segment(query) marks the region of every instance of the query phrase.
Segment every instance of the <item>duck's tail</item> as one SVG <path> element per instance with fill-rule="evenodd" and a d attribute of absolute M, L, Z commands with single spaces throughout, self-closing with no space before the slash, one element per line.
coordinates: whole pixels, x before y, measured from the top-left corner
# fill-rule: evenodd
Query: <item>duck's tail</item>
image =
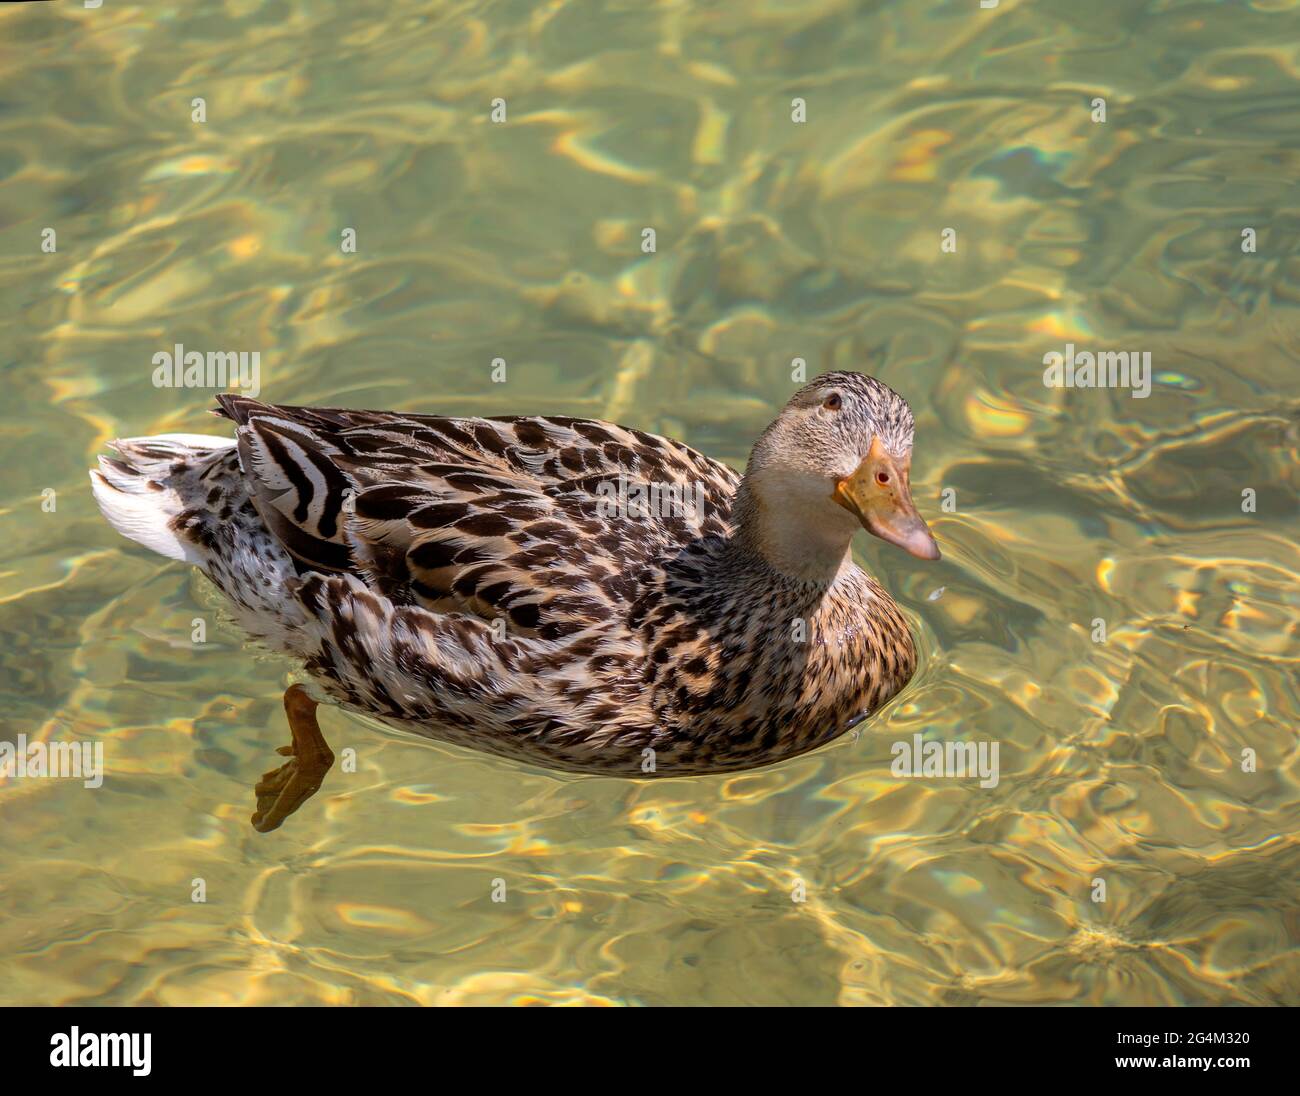
<path fill-rule="evenodd" d="M 206 493 L 202 479 L 215 460 L 234 453 L 234 439 L 192 434 L 169 434 L 112 441 L 110 445 L 119 457 L 99 457 L 99 470 L 90 470 L 93 494 L 103 515 L 119 533 L 168 558 L 199 564 L 203 563 L 202 547 L 186 534 L 184 523 L 175 520 L 189 509 L 202 505 Z"/>

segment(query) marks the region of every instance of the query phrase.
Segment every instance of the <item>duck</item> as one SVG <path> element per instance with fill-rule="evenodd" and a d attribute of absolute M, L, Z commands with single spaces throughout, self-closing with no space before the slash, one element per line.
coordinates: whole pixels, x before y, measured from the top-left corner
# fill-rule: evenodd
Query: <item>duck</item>
<path fill-rule="evenodd" d="M 880 709 L 905 687 L 917 667 L 916 649 L 905 616 L 884 588 L 853 560 L 852 541 L 860 529 L 925 561 L 941 558 L 935 538 L 913 502 L 909 483 L 915 419 L 906 400 L 880 380 L 855 371 L 824 372 L 796 391 L 754 444 L 743 474 L 676 440 L 605 421 L 550 415 L 470 417 L 280 405 L 235 393 L 219 393 L 214 413 L 234 423 L 234 438 L 175 433 L 116 440 L 90 473 L 95 500 L 111 527 L 154 553 L 197 567 L 223 595 L 235 621 L 254 641 L 296 660 L 308 678 L 290 685 L 283 698 L 292 742 L 277 751 L 289 759 L 256 784 L 255 830 L 273 831 L 318 791 L 334 759 L 316 718 L 319 703 L 331 703 L 423 737 L 562 772 L 645 778 L 733 773 L 781 762 L 825 745 Z"/>

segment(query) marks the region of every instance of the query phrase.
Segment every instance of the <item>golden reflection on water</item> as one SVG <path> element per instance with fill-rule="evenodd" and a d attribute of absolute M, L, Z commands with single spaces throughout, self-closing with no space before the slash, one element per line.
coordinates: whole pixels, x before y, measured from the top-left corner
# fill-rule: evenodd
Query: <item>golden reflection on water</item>
<path fill-rule="evenodd" d="M 1300 210 L 1296 197 L 1300 9 L 1290 0 L 1233 5 L 945 3 L 547 4 L 528 11 L 449 4 L 229 0 L 217 5 L 20 6 L 0 13 L 0 271 L 5 400 L 0 412 L 0 692 L 4 737 L 105 743 L 105 785 L 0 778 L 0 1003 L 1015 1004 L 1300 1003 L 1297 468 L 1300 445 Z M 279 695 L 292 667 L 246 649 L 201 580 L 119 540 L 94 512 L 83 471 L 111 436 L 215 429 L 208 393 L 153 388 L 151 355 L 174 344 L 260 351 L 265 399 L 487 414 L 594 414 L 672 435 L 736 464 L 790 390 L 790 362 L 873 371 L 906 395 L 918 416 L 913 488 L 945 551 L 937 566 L 864 542 L 861 556 L 910 613 L 923 658 L 916 680 L 887 711 L 827 749 L 772 769 L 725 778 L 640 782 L 564 777 L 402 737 L 333 710 L 321 717 L 329 742 L 357 759 L 274 836 L 251 831 L 251 788 L 285 738 Z M 1151 351 L 1152 395 L 1043 387 L 1042 355 L 1065 346 Z M 890 744 L 913 736 L 1000 744 L 999 784 L 892 777 Z M 508 361 L 508 383 L 488 383 L 495 357 Z M 955 256 L 937 247 L 944 227 L 958 230 Z M 807 99 L 808 122 L 790 123 L 793 97 Z M 40 251 L 42 228 L 57 229 L 58 252 Z"/>

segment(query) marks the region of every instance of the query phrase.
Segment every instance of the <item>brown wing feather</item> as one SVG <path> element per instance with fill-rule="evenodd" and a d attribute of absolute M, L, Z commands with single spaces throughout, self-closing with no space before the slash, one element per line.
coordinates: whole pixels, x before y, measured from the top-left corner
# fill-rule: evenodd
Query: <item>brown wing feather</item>
<path fill-rule="evenodd" d="M 395 603 L 441 612 L 469 612 L 485 619 L 508 618 L 511 632 L 559 640 L 614 612 L 622 614 L 636 597 L 639 568 L 700 538 L 726 534 L 737 473 L 681 444 L 604 421 L 556 417 L 462 418 L 269 405 L 244 397 L 220 397 L 223 412 L 237 423 L 242 465 L 254 488 L 254 502 L 269 529 L 300 561 L 323 571 L 350 571 Z M 612 486 L 621 478 L 630 490 L 662 483 L 689 488 L 703 507 L 674 514 L 610 512 Z"/>

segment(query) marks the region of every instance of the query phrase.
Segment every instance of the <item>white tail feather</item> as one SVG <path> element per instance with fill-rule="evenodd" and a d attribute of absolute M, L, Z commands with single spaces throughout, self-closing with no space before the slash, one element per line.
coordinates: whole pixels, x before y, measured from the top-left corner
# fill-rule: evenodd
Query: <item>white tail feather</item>
<path fill-rule="evenodd" d="M 105 518 L 122 535 L 168 558 L 194 563 L 203 562 L 198 546 L 180 537 L 171 527 L 171 521 L 186 505 L 178 491 L 166 484 L 177 460 L 202 468 L 206 458 L 231 450 L 234 440 L 204 435 L 168 434 L 120 440 L 110 443 L 122 459 L 99 457 L 100 469 L 90 471 L 93 495 Z"/>

